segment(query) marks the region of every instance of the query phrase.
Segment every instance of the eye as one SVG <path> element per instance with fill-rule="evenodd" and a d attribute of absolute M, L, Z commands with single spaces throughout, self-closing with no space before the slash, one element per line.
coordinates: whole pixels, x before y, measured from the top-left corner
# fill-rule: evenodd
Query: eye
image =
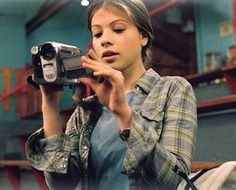
<path fill-rule="evenodd" d="M 118 33 L 122 33 L 126 30 L 124 29 L 118 28 L 120 29 L 114 29 L 114 32 Z"/>
<path fill-rule="evenodd" d="M 94 39 L 95 38 L 98 38 L 102 36 L 102 32 L 100 32 L 93 34 Z"/>

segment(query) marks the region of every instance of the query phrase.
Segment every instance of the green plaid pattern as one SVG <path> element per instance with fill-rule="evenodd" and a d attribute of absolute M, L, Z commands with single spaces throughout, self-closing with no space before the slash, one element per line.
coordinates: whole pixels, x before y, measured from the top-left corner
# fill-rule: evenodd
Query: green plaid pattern
<path fill-rule="evenodd" d="M 149 69 L 142 78 L 137 81 L 134 91 L 135 96 L 133 110 L 130 136 L 127 143 L 127 149 L 121 172 L 129 176 L 129 185 L 130 189 L 176 189 L 181 178 L 172 170 L 177 166 L 185 173 L 190 173 L 191 161 L 195 145 L 195 140 L 197 128 L 196 99 L 192 87 L 184 78 L 171 76 L 161 77 L 153 70 Z M 69 156 L 72 156 L 78 160 L 80 168 L 80 172 L 83 183 L 83 189 L 87 189 L 87 174 L 89 150 L 89 140 L 92 132 L 101 113 L 99 106 L 91 110 L 85 110 L 80 107 L 77 107 L 67 124 L 66 133 L 46 139 L 43 138 L 43 130 L 41 129 L 32 135 L 28 140 L 26 148 L 26 154 L 28 159 L 36 169 L 42 170 L 50 172 L 67 173 Z"/>

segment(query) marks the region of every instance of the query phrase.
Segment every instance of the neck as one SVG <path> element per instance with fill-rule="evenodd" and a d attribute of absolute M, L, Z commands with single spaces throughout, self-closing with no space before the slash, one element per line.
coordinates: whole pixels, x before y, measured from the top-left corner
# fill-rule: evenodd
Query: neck
<path fill-rule="evenodd" d="M 129 92 L 133 90 L 138 79 L 145 73 L 145 69 L 143 64 L 142 64 L 138 66 L 137 65 L 134 69 L 133 67 L 132 70 L 133 71 L 123 72 L 123 74 L 125 78 L 125 88 L 126 92 Z"/>

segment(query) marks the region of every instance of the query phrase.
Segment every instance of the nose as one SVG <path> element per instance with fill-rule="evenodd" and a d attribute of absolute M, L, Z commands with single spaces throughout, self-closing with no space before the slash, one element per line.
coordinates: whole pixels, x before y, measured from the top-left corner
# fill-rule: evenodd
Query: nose
<path fill-rule="evenodd" d="M 109 41 L 102 41 L 101 44 L 102 47 L 109 47 L 111 44 L 111 42 Z"/>
<path fill-rule="evenodd" d="M 101 41 L 101 46 L 105 48 L 106 48 L 112 45 L 112 41 L 113 37 L 112 35 L 112 31 L 104 29 L 103 33 L 100 40 L 101 40 L 100 43 Z"/>

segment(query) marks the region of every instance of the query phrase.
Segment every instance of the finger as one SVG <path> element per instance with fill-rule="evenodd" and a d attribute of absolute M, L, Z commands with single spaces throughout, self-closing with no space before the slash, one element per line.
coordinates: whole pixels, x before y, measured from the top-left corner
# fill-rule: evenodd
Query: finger
<path fill-rule="evenodd" d="M 81 60 L 83 64 L 83 66 L 86 65 L 84 66 L 91 65 L 96 65 L 98 62 L 98 60 L 96 60 L 93 58 L 85 56 L 82 56 Z"/>
<path fill-rule="evenodd" d="M 97 60 L 98 62 L 99 58 L 95 52 L 93 50 L 89 50 L 88 54 L 89 58 L 91 58 L 93 60 Z"/>
<path fill-rule="evenodd" d="M 94 90 L 96 86 L 96 81 L 94 79 L 86 77 L 82 77 L 78 79 L 80 80 L 79 81 L 84 84 L 89 86 L 90 87 Z"/>
<path fill-rule="evenodd" d="M 91 60 L 95 61 L 99 61 L 99 58 L 93 50 L 89 50 L 88 55 L 89 56 L 82 56 L 82 59 L 80 59 L 84 62 L 90 62 Z"/>
<path fill-rule="evenodd" d="M 95 76 L 100 80 L 98 81 L 102 81 L 103 78 L 112 82 L 113 83 L 115 83 L 119 81 L 124 79 L 124 78 L 121 72 L 117 71 L 113 69 L 102 69 L 104 70 L 96 71 L 94 72 L 94 76 Z"/>
<path fill-rule="evenodd" d="M 101 70 L 105 70 L 107 66 L 103 63 L 99 61 L 91 59 L 87 57 L 83 56 L 81 59 L 82 63 L 82 67 L 86 69 L 90 70 L 94 72 Z"/>

